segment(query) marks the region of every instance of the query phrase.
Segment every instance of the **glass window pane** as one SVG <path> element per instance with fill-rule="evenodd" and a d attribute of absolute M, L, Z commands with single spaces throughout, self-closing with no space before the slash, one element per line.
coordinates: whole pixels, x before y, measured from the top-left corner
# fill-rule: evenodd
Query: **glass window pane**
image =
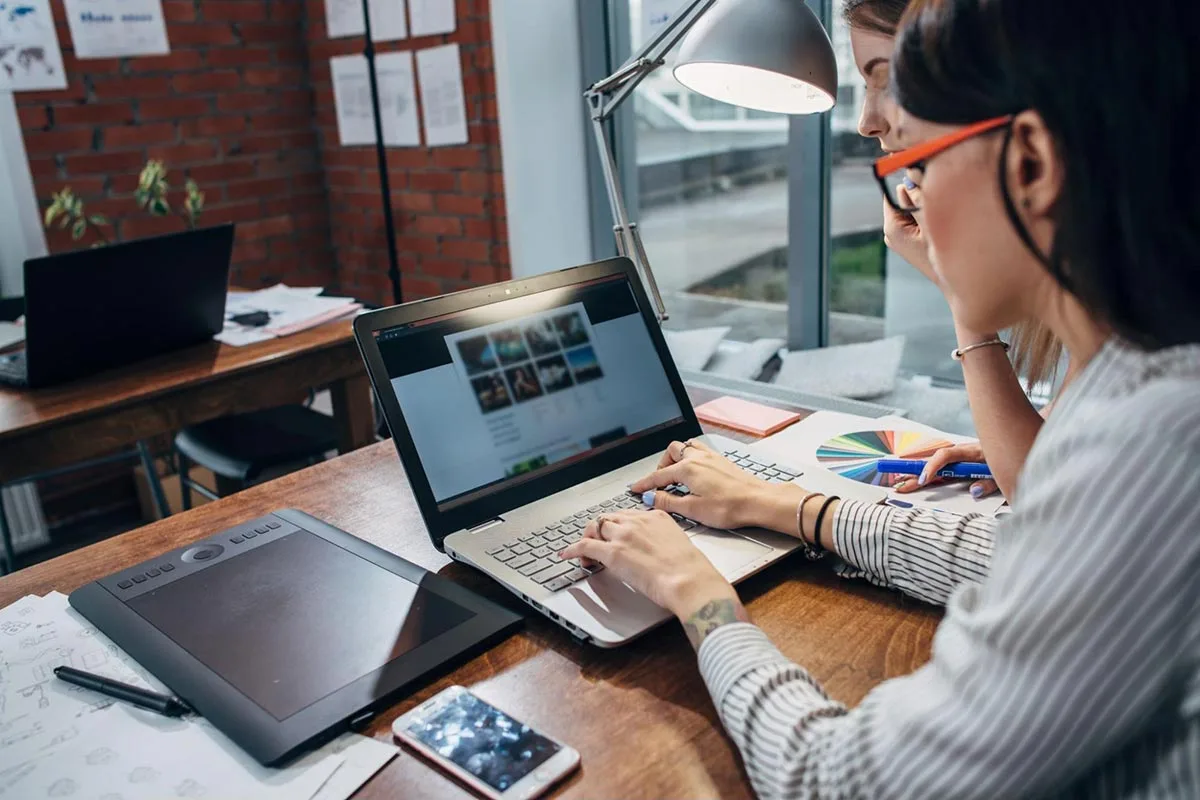
<path fill-rule="evenodd" d="M 624 187 L 641 231 L 646 251 L 669 313 L 668 329 L 682 330 L 716 326 L 730 326 L 728 338 L 745 342 L 764 337 L 787 339 L 787 255 L 788 221 L 787 161 L 788 119 L 784 116 L 744 110 L 690 92 L 672 78 L 673 56 L 640 86 L 634 98 L 638 185 Z M 637 49 L 679 4 L 676 0 L 612 0 L 628 9 L 633 49 Z"/>

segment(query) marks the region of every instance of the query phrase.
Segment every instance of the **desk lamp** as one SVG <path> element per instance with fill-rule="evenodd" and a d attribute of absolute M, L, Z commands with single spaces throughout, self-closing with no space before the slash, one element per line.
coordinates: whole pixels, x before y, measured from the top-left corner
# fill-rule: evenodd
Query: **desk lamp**
<path fill-rule="evenodd" d="M 673 74 L 684 87 L 713 99 L 754 110 L 786 114 L 808 114 L 828 111 L 835 105 L 838 77 L 832 43 L 815 14 L 800 0 L 692 0 L 681 7 L 659 33 L 611 75 L 593 84 L 585 91 L 613 218 L 618 253 L 632 259 L 652 298 L 660 322 L 668 316 L 646 256 L 636 223 L 630 220 L 615 165 L 607 124 L 616 110 L 646 77 L 664 64 L 666 55 L 683 38 Z"/>

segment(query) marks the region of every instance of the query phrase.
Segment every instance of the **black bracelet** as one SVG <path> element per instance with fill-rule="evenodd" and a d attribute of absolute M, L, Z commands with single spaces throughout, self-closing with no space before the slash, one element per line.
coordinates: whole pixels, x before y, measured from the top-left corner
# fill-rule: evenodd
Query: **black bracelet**
<path fill-rule="evenodd" d="M 817 514 L 815 526 L 814 539 L 816 549 L 822 553 L 826 550 L 821 542 L 821 529 L 824 517 L 828 509 L 832 503 L 841 499 L 839 496 L 828 496 Z"/>

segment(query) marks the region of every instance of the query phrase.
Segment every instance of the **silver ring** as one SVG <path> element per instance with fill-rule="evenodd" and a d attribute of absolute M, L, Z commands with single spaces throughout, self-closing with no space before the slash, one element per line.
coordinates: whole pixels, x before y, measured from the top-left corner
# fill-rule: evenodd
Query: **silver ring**
<path fill-rule="evenodd" d="M 596 519 L 597 531 L 597 535 L 603 540 L 607 541 L 603 535 L 603 526 L 608 520 L 606 516 L 601 516 Z"/>
<path fill-rule="evenodd" d="M 694 447 L 694 444 L 690 441 L 686 441 L 682 443 L 682 446 L 678 460 L 682 460 L 686 455 L 686 450 L 690 447 Z"/>

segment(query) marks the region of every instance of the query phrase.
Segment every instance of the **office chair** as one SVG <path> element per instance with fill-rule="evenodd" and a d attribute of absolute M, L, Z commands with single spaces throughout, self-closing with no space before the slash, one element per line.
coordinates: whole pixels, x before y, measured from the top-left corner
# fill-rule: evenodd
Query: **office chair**
<path fill-rule="evenodd" d="M 187 428 L 176 435 L 174 445 L 178 457 L 182 507 L 186 510 L 191 508 L 193 490 L 214 501 L 246 488 L 270 470 L 282 466 L 302 463 L 311 465 L 322 461 L 328 451 L 337 449 L 338 437 L 334 419 L 304 405 L 296 404 L 276 408 L 222 417 Z M 192 463 L 207 468 L 216 475 L 216 486 L 212 490 L 191 479 L 189 474 Z"/>

